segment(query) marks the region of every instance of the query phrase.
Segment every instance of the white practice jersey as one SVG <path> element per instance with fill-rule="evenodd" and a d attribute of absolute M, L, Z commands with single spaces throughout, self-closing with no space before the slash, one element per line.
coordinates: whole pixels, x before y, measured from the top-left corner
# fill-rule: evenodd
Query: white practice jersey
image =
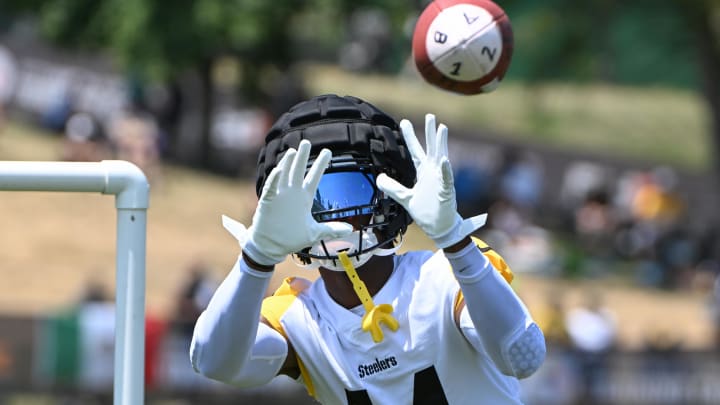
<path fill-rule="evenodd" d="M 503 375 L 484 351 L 475 349 L 466 339 L 454 321 L 454 309 L 460 289 L 447 260 L 441 252 L 418 251 L 395 256 L 395 271 L 382 289 L 373 297 L 376 304 L 391 304 L 400 328 L 394 332 L 383 325 L 384 340 L 375 344 L 370 334 L 361 330 L 362 311 L 349 310 L 339 305 L 329 296 L 321 278 L 299 294 L 279 318 L 282 331 L 296 351 L 303 373 L 302 377 L 310 393 L 323 404 L 386 404 L 390 405 L 413 404 L 486 404 L 491 405 L 520 404 L 519 384 L 516 378 Z M 479 325 L 491 329 L 493 325 Z"/>

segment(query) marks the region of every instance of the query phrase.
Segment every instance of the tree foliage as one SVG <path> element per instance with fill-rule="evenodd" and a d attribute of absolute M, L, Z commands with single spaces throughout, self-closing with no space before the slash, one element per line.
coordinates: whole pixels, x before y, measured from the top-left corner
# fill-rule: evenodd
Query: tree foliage
<path fill-rule="evenodd" d="M 579 2 L 572 0 L 549 0 L 541 2 L 532 2 L 524 0 L 506 0 L 499 2 L 511 17 L 516 38 L 516 48 L 509 76 L 532 83 L 547 81 L 605 82 L 630 85 L 673 86 L 696 89 L 705 96 L 711 117 L 710 130 L 715 147 L 715 159 L 720 173 L 720 76 L 720 3 L 716 0 L 676 0 L 661 2 L 650 0 L 623 2 L 616 0 L 594 0 Z"/>

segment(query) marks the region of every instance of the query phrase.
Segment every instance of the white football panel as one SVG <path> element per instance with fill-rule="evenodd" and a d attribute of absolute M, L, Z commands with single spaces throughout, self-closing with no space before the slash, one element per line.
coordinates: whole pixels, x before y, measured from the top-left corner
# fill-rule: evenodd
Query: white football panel
<path fill-rule="evenodd" d="M 470 54 L 464 45 L 460 45 L 433 62 L 434 66 L 447 77 L 457 81 L 467 82 L 476 80 L 480 78 L 484 75 L 484 70 Z"/>
<path fill-rule="evenodd" d="M 489 73 L 497 64 L 501 57 L 503 50 L 502 34 L 497 24 L 493 22 L 477 33 L 468 41 L 467 49 L 471 52 L 472 56 L 480 67 L 483 69 L 483 74 Z"/>
<path fill-rule="evenodd" d="M 435 18 L 429 26 L 426 37 L 426 47 L 428 55 L 430 61 L 436 61 L 455 47 L 460 45 L 469 39 L 476 33 L 493 22 L 493 18 L 491 14 L 484 9 L 478 6 L 469 4 L 458 4 L 442 10 Z"/>

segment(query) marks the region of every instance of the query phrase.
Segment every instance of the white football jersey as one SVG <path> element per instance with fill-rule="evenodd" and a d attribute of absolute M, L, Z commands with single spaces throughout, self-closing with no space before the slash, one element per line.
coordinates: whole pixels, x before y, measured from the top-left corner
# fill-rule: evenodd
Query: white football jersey
<path fill-rule="evenodd" d="M 304 381 L 310 393 L 323 404 L 386 404 L 390 405 L 411 404 L 487 404 L 491 405 L 520 404 L 519 383 L 516 378 L 503 375 L 484 351 L 473 348 L 456 325 L 454 318 L 454 308 L 460 288 L 452 273 L 449 262 L 440 252 L 418 251 L 395 256 L 395 271 L 382 289 L 373 297 L 376 304 L 391 304 L 400 328 L 394 332 L 382 325 L 384 340 L 375 344 L 370 334 L 361 330 L 362 311 L 346 309 L 338 304 L 328 295 L 322 279 L 318 279 L 312 286 L 299 293 L 279 319 L 283 332 L 294 348 L 300 361 Z"/>

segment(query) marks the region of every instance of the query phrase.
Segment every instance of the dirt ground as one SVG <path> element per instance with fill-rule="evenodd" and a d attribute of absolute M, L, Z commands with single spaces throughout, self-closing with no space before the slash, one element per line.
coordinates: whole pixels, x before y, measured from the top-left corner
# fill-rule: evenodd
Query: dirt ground
<path fill-rule="evenodd" d="M 86 193 L 0 192 L 0 313 L 25 314 L 43 314 L 73 305 L 90 281 L 100 282 L 114 292 L 115 264 L 115 213 L 113 197 Z M 248 224 L 255 204 L 254 189 L 246 182 L 201 174 L 184 169 L 165 167 L 162 182 L 152 188 L 147 228 L 147 311 L 169 317 L 181 287 L 188 277 L 191 264 L 199 261 L 207 264 L 213 279 L 220 281 L 232 266 L 239 252 L 237 242 L 221 227 L 221 215 L 226 214 Z M 708 347 L 712 333 L 706 292 L 665 292 L 621 286 L 616 283 L 595 281 L 571 282 L 519 274 L 513 284 L 532 312 L 541 311 L 549 294 L 561 294 L 568 308 L 582 301 L 591 289 L 603 290 L 606 303 L 617 317 L 621 343 L 628 347 L 639 347 L 649 334 L 664 333 L 680 340 L 688 348 Z M 0 160 L 54 160 L 58 155 L 58 140 L 10 125 L 0 136 Z M 281 265 L 270 288 L 275 287 L 283 277 L 295 274 L 315 279 L 315 273 L 298 270 L 289 261 Z M 412 229 L 407 238 L 404 249 L 429 247 L 427 240 Z"/>

